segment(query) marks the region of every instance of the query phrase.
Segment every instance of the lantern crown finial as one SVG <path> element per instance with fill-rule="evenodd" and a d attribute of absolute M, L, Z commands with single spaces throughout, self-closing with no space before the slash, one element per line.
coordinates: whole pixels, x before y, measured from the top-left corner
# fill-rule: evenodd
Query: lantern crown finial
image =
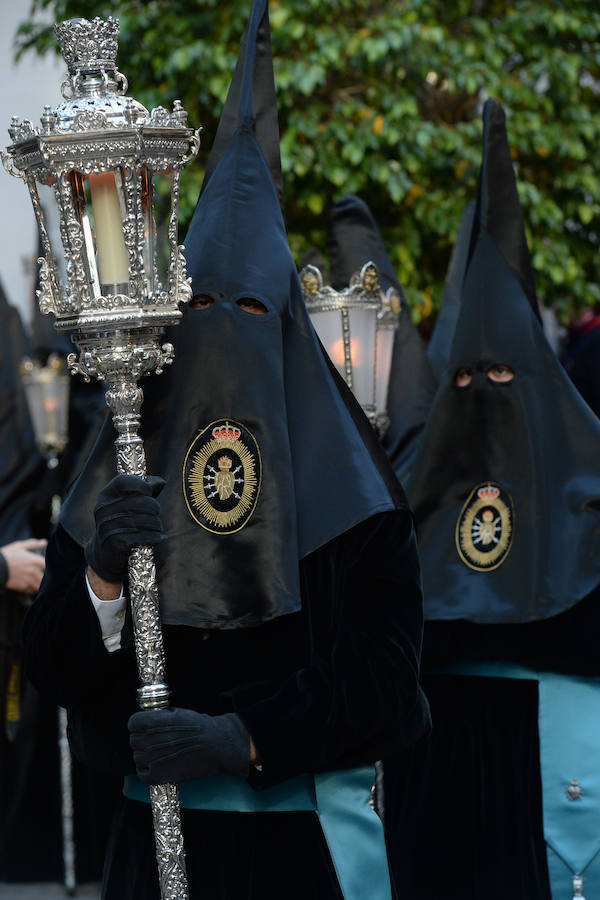
<path fill-rule="evenodd" d="M 96 17 L 91 21 L 81 18 L 74 18 L 55 25 L 55 33 L 63 56 L 71 74 L 112 70 L 116 69 L 116 59 L 118 48 L 119 20 L 111 17 L 104 19 Z"/>

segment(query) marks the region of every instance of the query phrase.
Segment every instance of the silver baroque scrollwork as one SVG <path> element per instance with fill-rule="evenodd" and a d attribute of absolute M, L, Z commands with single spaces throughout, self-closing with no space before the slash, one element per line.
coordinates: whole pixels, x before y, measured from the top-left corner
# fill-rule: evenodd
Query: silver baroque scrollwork
<path fill-rule="evenodd" d="M 91 21 L 80 19 L 72 19 L 55 25 L 55 33 L 61 49 L 62 54 L 71 72 L 76 72 L 80 69 L 91 69 L 114 68 L 118 49 L 119 21 L 110 17 L 105 20 L 96 17 Z"/>
<path fill-rule="evenodd" d="M 199 150 L 201 142 L 201 129 L 196 129 L 193 134 L 190 143 L 190 148 L 188 154 L 181 159 L 181 165 L 184 165 L 196 156 Z"/>
<path fill-rule="evenodd" d="M 129 587 L 134 625 L 136 658 L 141 685 L 138 694 L 142 708 L 165 708 L 168 704 L 168 691 L 165 684 L 165 665 L 153 552 L 151 548 L 138 548 L 131 553 L 129 564 Z M 150 787 L 161 895 L 166 900 L 176 900 L 187 897 L 187 883 L 179 804 L 178 787 L 171 784 Z M 133 416 L 139 420 L 139 410 L 141 406 L 141 391 L 127 383 L 108 391 L 107 397 L 115 415 L 115 424 L 118 418 L 130 418 L 132 409 L 137 411 Z M 145 475 L 145 462 L 142 456 L 122 456 L 118 446 L 118 470 L 132 474 Z M 129 414 L 123 412 L 127 409 L 131 410 Z"/>
<path fill-rule="evenodd" d="M 40 289 L 36 289 L 36 295 L 38 299 L 40 311 L 45 315 L 51 312 L 56 313 L 56 302 L 53 291 L 52 279 L 47 261 L 44 257 L 39 257 L 38 262 L 40 269 L 39 273 Z"/>
<path fill-rule="evenodd" d="M 146 124 L 150 126 L 158 126 L 162 127 L 169 126 L 179 126 L 179 123 L 165 107 L 159 106 L 152 109 L 152 110 Z"/>
<path fill-rule="evenodd" d="M 81 374 L 85 382 L 89 383 L 94 372 L 88 370 L 82 362 L 77 357 L 77 353 L 71 353 L 67 355 L 67 365 L 69 370 L 72 375 Z"/>
<path fill-rule="evenodd" d="M 143 254 L 144 232 L 144 220 L 140 202 L 141 186 L 141 168 L 122 169 L 123 192 L 127 211 L 123 226 L 123 233 L 128 256 L 129 278 L 129 287 L 131 295 L 136 298 L 142 298 L 144 287 L 144 259 Z"/>
<path fill-rule="evenodd" d="M 168 342 L 162 345 L 160 358 L 159 358 L 156 369 L 156 374 L 161 374 L 165 365 L 171 365 L 174 358 L 174 345 Z"/>
<path fill-rule="evenodd" d="M 84 308 L 90 305 L 91 301 L 89 285 L 82 252 L 84 245 L 84 238 L 82 229 L 75 212 L 70 186 L 66 173 L 61 172 L 55 179 L 54 188 L 58 206 L 61 213 L 60 218 L 60 229 L 66 260 L 66 269 L 69 282 L 69 293 L 68 310 L 59 309 L 58 313 L 69 312 L 79 306 L 79 297 Z"/>
<path fill-rule="evenodd" d="M 75 132 L 84 132 L 109 128 L 114 126 L 103 112 L 86 110 L 75 117 L 72 124 L 71 130 Z"/>
<path fill-rule="evenodd" d="M 181 837 L 181 826 L 177 785 L 150 786 L 156 842 L 156 851 L 159 864 L 161 896 L 170 900 L 177 900 L 187 897 L 187 890 L 184 849 Z"/>
<path fill-rule="evenodd" d="M 120 471 L 126 471 L 135 474 L 139 474 L 139 471 L 143 466 L 144 457 L 143 448 L 139 443 L 131 443 L 126 445 L 120 446 L 117 450 L 117 466 Z"/>
<path fill-rule="evenodd" d="M 14 143 L 19 143 L 38 136 L 40 131 L 29 119 L 19 120 L 14 117 L 9 128 L 9 134 Z"/>
<path fill-rule="evenodd" d="M 137 631 L 143 633 L 143 642 L 136 646 L 136 653 L 141 684 L 138 694 L 144 695 L 144 686 L 164 685 L 165 671 L 164 652 L 160 624 L 154 560 L 151 548 L 139 548 L 132 552 L 129 567 L 129 582 L 133 616 Z M 168 700 L 163 691 L 163 698 L 159 705 L 152 699 L 151 706 L 167 706 Z"/>
<path fill-rule="evenodd" d="M 174 260 L 171 281 L 171 288 L 173 296 L 176 302 L 189 302 L 192 297 L 192 281 L 191 277 L 187 277 L 185 256 L 183 255 L 184 245 L 179 245 Z"/>
<path fill-rule="evenodd" d="M 21 179 L 25 179 L 25 175 L 15 164 L 11 154 L 6 151 L 2 151 L 2 159 L 3 165 L 5 169 L 8 174 Z"/>
<path fill-rule="evenodd" d="M 50 171 L 43 165 L 43 156 L 38 148 L 28 153 L 20 153 L 15 162 L 18 171 L 8 172 L 20 178 L 23 177 L 23 172 L 31 170 L 35 168 L 37 176 L 39 181 L 47 182 L 51 175 Z"/>

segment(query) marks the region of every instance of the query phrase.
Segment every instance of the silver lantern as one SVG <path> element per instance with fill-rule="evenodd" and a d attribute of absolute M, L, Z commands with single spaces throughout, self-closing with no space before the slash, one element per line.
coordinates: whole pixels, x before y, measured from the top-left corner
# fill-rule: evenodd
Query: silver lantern
<path fill-rule="evenodd" d="M 49 468 L 54 468 L 58 463 L 58 456 L 66 447 L 68 440 L 68 423 L 70 380 L 64 359 L 53 353 L 49 357 L 45 366 L 26 358 L 21 365 L 21 376 L 24 387 L 27 403 L 37 445 L 46 459 Z"/>
<path fill-rule="evenodd" d="M 3 154 L 4 167 L 27 184 L 39 226 L 45 255 L 40 261 L 40 310 L 55 314 L 57 330 L 68 332 L 80 351 L 68 356 L 70 370 L 107 381 L 107 402 L 112 411 L 116 430 L 117 472 L 146 476 L 144 449 L 138 430 L 143 393 L 137 383 L 142 376 L 159 371 L 172 360 L 173 346 L 162 343 L 163 327 L 176 324 L 182 315 L 179 304 L 192 296 L 177 232 L 180 169 L 199 151 L 199 132 L 186 127 L 187 114 L 178 100 L 170 111 L 160 106 L 150 112 L 126 94 L 128 80 L 117 70 L 118 20 L 95 20 L 72 19 L 54 27 L 69 73 L 62 86 L 63 102 L 53 109 L 44 107 L 39 126 L 13 117 L 9 130 L 12 143 Z M 150 548 L 139 548 L 130 555 L 129 581 L 140 686 L 137 697 L 142 708 L 166 708 L 168 699 L 153 554 Z M 177 900 L 188 897 L 177 786 L 165 785 L 150 788 L 162 898 Z M 168 230 L 168 265 L 164 275 L 160 271 L 161 249 L 153 216 L 158 178 L 170 178 L 171 209 Z M 44 192 L 55 205 L 63 247 L 52 247 L 41 198 Z M 64 255 L 64 277 L 56 260 Z"/>
<path fill-rule="evenodd" d="M 393 286 L 386 291 L 380 286 L 376 264 L 370 261 L 353 275 L 348 286 L 340 291 L 324 285 L 320 270 L 313 265 L 306 266 L 299 275 L 307 308 L 316 331 L 331 360 L 354 394 L 379 436 L 383 437 L 389 423 L 387 412 L 387 393 L 391 367 L 394 337 L 397 328 L 400 298 Z"/>

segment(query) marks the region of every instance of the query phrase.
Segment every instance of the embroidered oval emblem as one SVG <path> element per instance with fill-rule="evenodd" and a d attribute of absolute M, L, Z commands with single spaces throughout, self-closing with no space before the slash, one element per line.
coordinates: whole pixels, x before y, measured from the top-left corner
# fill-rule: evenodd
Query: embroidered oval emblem
<path fill-rule="evenodd" d="M 474 488 L 463 507 L 456 526 L 456 544 L 458 552 L 463 562 L 472 569 L 483 572 L 494 570 L 504 561 L 511 547 L 513 534 L 513 505 L 510 497 L 497 483 L 487 482 Z"/>
<path fill-rule="evenodd" d="M 250 431 L 237 421 L 221 419 L 211 423 L 192 441 L 185 458 L 183 468 L 183 491 L 188 509 L 193 519 L 206 530 L 218 534 L 230 534 L 240 530 L 246 525 L 254 510 L 260 493 L 262 466 L 258 444 Z"/>

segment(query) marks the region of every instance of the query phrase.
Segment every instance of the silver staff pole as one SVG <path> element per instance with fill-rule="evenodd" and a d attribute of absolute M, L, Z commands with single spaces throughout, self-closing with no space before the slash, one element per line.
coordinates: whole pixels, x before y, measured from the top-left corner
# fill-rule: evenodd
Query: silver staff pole
<path fill-rule="evenodd" d="M 179 304 L 190 299 L 191 289 L 177 235 L 180 168 L 199 151 L 199 132 L 186 127 L 187 114 L 178 100 L 170 111 L 160 106 L 150 112 L 126 94 L 128 80 L 117 70 L 118 20 L 68 20 L 54 28 L 69 72 L 62 86 L 64 101 L 53 109 L 44 107 L 39 126 L 13 117 L 9 131 L 12 143 L 2 155 L 6 170 L 26 181 L 39 225 L 45 257 L 40 260 L 40 310 L 54 313 L 58 330 L 70 333 L 80 352 L 67 358 L 72 371 L 107 382 L 107 401 L 113 413 L 116 432 L 117 472 L 146 476 L 144 448 L 137 432 L 143 395 L 137 381 L 147 374 L 158 372 L 172 359 L 173 346 L 161 343 L 165 326 L 177 324 L 182 314 Z M 167 707 L 169 701 L 153 554 L 151 548 L 135 548 L 129 561 L 129 581 L 139 682 L 138 699 L 142 709 Z M 163 785 L 150 788 L 161 894 L 163 900 L 187 900 L 188 894 L 177 785 Z M 168 231 L 169 269 L 161 278 L 159 245 L 154 215 L 156 179 L 170 178 L 171 211 Z M 62 248 L 53 249 L 40 199 L 40 190 L 46 190 L 55 206 L 60 226 Z M 64 255 L 66 276 L 62 280 L 55 258 Z"/>

